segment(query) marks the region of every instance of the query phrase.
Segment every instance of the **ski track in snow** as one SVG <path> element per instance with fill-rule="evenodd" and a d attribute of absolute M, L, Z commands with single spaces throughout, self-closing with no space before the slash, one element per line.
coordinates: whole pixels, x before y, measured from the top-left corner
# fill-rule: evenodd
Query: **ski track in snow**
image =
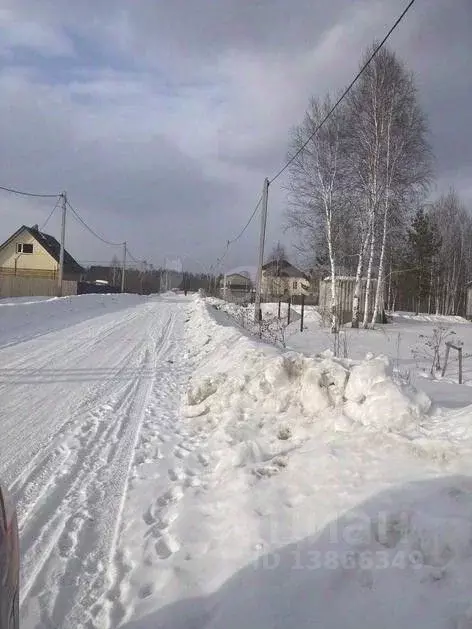
<path fill-rule="evenodd" d="M 144 412 L 143 425 L 130 471 L 130 495 L 124 505 L 124 513 L 116 546 L 117 550 L 110 569 L 111 585 L 104 608 L 99 607 L 99 626 L 112 628 L 131 618 L 139 601 L 151 597 L 172 576 L 172 570 L 165 570 L 171 565 L 174 554 L 185 550 L 171 528 L 185 511 L 182 501 L 188 489 L 206 486 L 202 476 L 206 471 L 205 459 L 201 452 L 204 446 L 201 439 L 186 426 L 181 424 L 179 413 L 182 389 L 190 370 L 190 364 L 182 355 L 179 340 L 183 338 L 183 324 L 179 336 L 175 334 L 166 354 L 168 367 L 161 375 L 158 386 L 154 386 L 150 402 Z M 150 492 L 148 506 L 143 510 L 142 494 Z M 149 570 L 150 580 L 142 581 L 142 568 Z M 128 554 L 127 541 L 132 537 L 135 541 Z M 141 548 L 142 556 L 136 561 L 136 548 Z M 133 495 L 140 497 L 137 505 L 133 500 Z M 134 553 L 134 563 L 126 556 Z"/>
<path fill-rule="evenodd" d="M 1 473 L 17 501 L 21 542 L 21 619 L 24 629 L 85 627 L 89 629 L 115 627 L 128 615 L 128 606 L 123 604 L 133 567 L 125 558 L 126 497 L 130 482 L 137 478 L 143 465 L 155 460 L 165 472 L 165 488 L 141 517 L 146 534 L 144 555 L 162 559 L 171 556 L 178 544 L 166 530 L 168 523 L 163 518 L 165 507 L 178 501 L 187 487 L 198 482 L 195 472 L 187 462 L 194 446 L 190 437 L 180 434 L 176 425 L 184 368 L 179 365 L 179 329 L 183 333 L 185 303 L 151 301 L 140 306 L 102 317 L 0 351 L 6 369 L 0 370 L 1 411 L 5 448 L 0 448 Z M 144 598 L 150 586 L 145 583 L 141 589 Z"/>

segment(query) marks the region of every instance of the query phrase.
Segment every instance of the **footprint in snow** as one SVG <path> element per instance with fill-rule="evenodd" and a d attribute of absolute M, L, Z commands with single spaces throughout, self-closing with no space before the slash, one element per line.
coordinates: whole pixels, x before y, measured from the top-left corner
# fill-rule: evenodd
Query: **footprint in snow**
<path fill-rule="evenodd" d="M 159 497 L 157 501 L 157 504 L 162 507 L 168 506 L 170 504 L 179 500 L 183 497 L 183 491 L 180 486 L 176 486 L 171 488 Z"/>
<path fill-rule="evenodd" d="M 187 457 L 191 453 L 187 450 L 185 450 L 181 447 L 179 446 L 175 448 L 173 454 L 178 458 L 183 459 Z"/>
<path fill-rule="evenodd" d="M 178 468 L 169 469 L 168 471 L 168 475 L 171 481 L 184 480 L 186 475 L 184 470 L 181 468 L 176 467 Z"/>
<path fill-rule="evenodd" d="M 208 456 L 201 453 L 199 453 L 197 457 L 199 461 L 202 465 L 206 467 L 210 464 L 210 460 Z"/>
<path fill-rule="evenodd" d="M 162 532 L 166 530 L 169 526 L 169 522 L 162 520 L 158 520 L 152 525 L 144 535 L 145 538 L 151 537 L 155 539 L 160 538 Z"/>
<path fill-rule="evenodd" d="M 166 535 L 157 540 L 155 544 L 155 549 L 156 553 L 160 559 L 168 559 L 172 555 L 177 552 L 180 548 L 179 542 L 169 535 Z"/>
<path fill-rule="evenodd" d="M 144 585 L 139 589 L 138 593 L 138 597 L 141 599 L 145 599 L 150 597 L 153 593 L 154 588 L 153 584 L 149 583 Z"/>

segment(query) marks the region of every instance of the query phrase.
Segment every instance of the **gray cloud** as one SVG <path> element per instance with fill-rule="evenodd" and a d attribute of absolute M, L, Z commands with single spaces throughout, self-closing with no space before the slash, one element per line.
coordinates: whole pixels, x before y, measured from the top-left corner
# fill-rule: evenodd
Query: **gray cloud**
<path fill-rule="evenodd" d="M 207 265 L 223 252 L 226 240 L 238 233 L 258 198 L 263 178 L 274 173 L 285 158 L 290 127 L 300 121 L 310 95 L 323 95 L 326 90 L 337 91 L 354 75 L 363 49 L 384 32 L 405 4 L 383 0 L 315 2 L 311 0 L 242 2 L 238 0 L 154 2 L 46 0 L 2 0 L 0 11 L 1 46 L 0 157 L 2 172 L 0 183 L 43 191 L 66 189 L 83 216 L 101 233 L 113 241 L 128 240 L 134 254 L 158 264 L 168 255 L 179 255 Z M 438 191 L 452 184 L 472 203 L 470 168 L 472 158 L 470 93 L 472 78 L 470 71 L 472 6 L 468 0 L 441 1 L 415 4 L 390 43 L 417 76 L 420 97 L 431 124 L 433 148 L 437 157 Z M 37 222 L 50 211 L 48 203 L 2 198 L 4 238 L 22 222 Z M 82 260 L 109 260 L 115 251 L 104 247 L 71 221 L 69 233 L 70 250 Z M 258 221 L 226 256 L 229 265 L 254 263 Z M 285 201 L 283 189 L 274 187 L 271 192 L 268 241 L 291 239 L 280 232 Z M 59 228 L 57 216 L 49 223 L 52 230 Z"/>

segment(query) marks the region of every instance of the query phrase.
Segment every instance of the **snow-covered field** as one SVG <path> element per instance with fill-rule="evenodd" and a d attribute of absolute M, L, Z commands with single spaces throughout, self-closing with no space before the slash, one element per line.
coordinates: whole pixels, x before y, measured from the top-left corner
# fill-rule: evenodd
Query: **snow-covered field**
<path fill-rule="evenodd" d="M 420 334 L 429 334 L 437 322 L 398 316 L 388 331 L 348 331 L 349 359 L 336 359 L 324 352 L 333 343 L 314 310 L 307 315 L 305 331 L 296 333 L 297 321 L 288 332 L 286 351 L 261 343 L 238 328 L 227 314 L 198 297 L 87 296 L 0 305 L 1 402 L 0 479 L 10 487 L 18 503 L 22 560 L 21 616 L 23 628 L 92 629 L 241 629 L 399 627 L 466 629 L 472 627 L 472 406 L 471 386 L 454 384 L 454 366 L 445 382 L 421 378 L 421 368 L 407 351 Z M 470 324 L 452 321 L 467 350 Z"/>

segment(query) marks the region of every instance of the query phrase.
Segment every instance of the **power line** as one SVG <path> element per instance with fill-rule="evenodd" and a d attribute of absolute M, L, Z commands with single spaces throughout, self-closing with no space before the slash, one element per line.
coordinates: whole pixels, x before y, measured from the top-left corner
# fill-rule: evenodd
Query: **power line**
<path fill-rule="evenodd" d="M 367 61 L 362 67 L 352 81 L 339 98 L 334 105 L 315 129 L 305 142 L 277 173 L 270 181 L 270 184 L 279 178 L 282 174 L 306 147 L 316 134 L 331 116 L 338 106 L 351 90 L 360 77 L 380 50 L 384 45 L 392 33 L 402 20 L 415 1 L 416 0 L 410 0 L 409 3 L 390 29 L 380 43 L 374 50 Z"/>
<path fill-rule="evenodd" d="M 389 38 L 392 33 L 400 23 L 416 0 L 411 0 L 389 30 L 382 40 L 374 50 L 368 59 L 342 94 L 330 110 L 304 143 L 288 161 L 284 165 L 268 183 L 271 184 L 276 181 L 305 148 L 316 134 L 328 120 L 342 101 L 348 94 L 366 69 Z M 227 241 L 225 250 L 223 254 L 210 268 L 210 270 L 220 265 L 225 258 L 229 250 L 230 245 L 237 241 L 243 235 L 255 216 L 259 208 L 262 201 L 262 196 L 261 196 L 247 223 L 238 235 L 233 239 Z"/>
<path fill-rule="evenodd" d="M 59 196 L 52 210 L 45 221 L 42 225 L 40 231 L 42 231 L 46 226 L 49 221 L 58 207 L 61 199 Z"/>
<path fill-rule="evenodd" d="M 123 246 L 123 242 L 118 243 L 107 240 L 101 236 L 91 228 L 79 214 L 75 208 L 67 200 L 67 205 L 74 215 L 79 222 L 93 235 L 99 240 L 108 245 L 113 246 Z"/>
<path fill-rule="evenodd" d="M 253 220 L 261 204 L 262 200 L 262 195 L 259 200 L 249 218 L 247 222 L 243 228 L 236 237 L 232 239 L 227 241 L 225 250 L 221 257 L 217 258 L 216 262 L 212 265 L 211 265 L 210 269 L 220 265 L 223 262 L 227 255 L 229 250 L 229 247 L 242 237 L 245 232 Z"/>
<path fill-rule="evenodd" d="M 255 208 L 243 229 L 241 231 L 234 239 L 230 240 L 227 241 L 227 247 L 228 247 L 235 242 L 240 239 L 247 229 L 254 218 L 261 204 L 262 200 L 262 196 L 261 196 Z"/>
<path fill-rule="evenodd" d="M 138 264 L 141 264 L 142 262 L 134 257 L 130 251 L 128 247 L 126 247 L 127 254 L 129 258 L 133 261 Z"/>
<path fill-rule="evenodd" d="M 60 196 L 60 194 L 45 194 L 33 193 L 19 190 L 2 186 L 0 186 L 0 190 L 3 190 L 13 194 L 29 197 L 44 198 L 56 198 Z"/>

